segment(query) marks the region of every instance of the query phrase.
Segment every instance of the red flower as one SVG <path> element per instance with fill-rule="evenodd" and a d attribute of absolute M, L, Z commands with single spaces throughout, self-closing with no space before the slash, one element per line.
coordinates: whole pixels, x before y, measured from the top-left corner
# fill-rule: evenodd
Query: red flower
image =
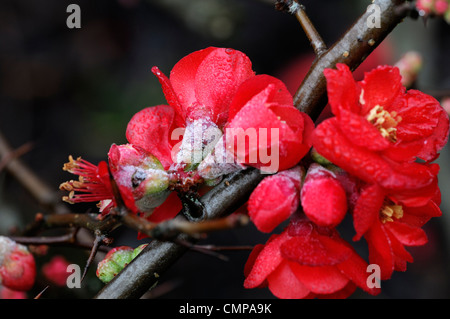
<path fill-rule="evenodd" d="M 282 222 L 288 218 L 298 209 L 300 202 L 300 191 L 302 180 L 304 173 L 301 167 L 297 166 L 295 167 L 264 178 L 258 185 L 252 193 L 248 202 L 248 213 L 251 220 L 260 231 L 269 233 Z"/>
<path fill-rule="evenodd" d="M 434 164 L 426 165 L 413 162 L 417 157 L 427 161 L 432 161 L 438 156 L 438 152 L 447 142 L 449 125 L 448 116 L 436 100 L 430 96 L 414 90 L 405 91 L 397 68 L 384 66 L 367 73 L 363 81 L 355 82 L 347 66 L 338 63 L 337 70 L 326 69 L 324 73 L 328 82 L 328 97 L 335 117 L 327 120 L 320 124 L 313 133 L 313 144 L 319 153 L 338 166 L 368 183 L 376 183 L 386 189 L 398 191 L 409 189 L 421 189 L 429 194 L 434 194 L 438 167 Z"/>
<path fill-rule="evenodd" d="M 309 135 L 314 125 L 309 117 L 295 109 L 292 98 L 282 82 L 268 75 L 254 75 L 249 58 L 241 52 L 235 50 L 211 47 L 190 54 L 182 59 L 175 65 L 170 74 L 170 79 L 155 66 L 151 71 L 158 77 L 170 107 L 161 105 L 144 109 L 136 114 L 129 122 L 126 135 L 129 142 L 144 149 L 158 158 L 167 170 L 174 161 L 179 150 L 179 136 L 172 137 L 175 128 L 185 128 L 190 139 L 200 138 L 200 151 L 186 137 L 180 147 L 202 152 L 209 143 L 204 134 L 205 130 L 215 128 L 225 134 L 226 145 L 234 144 L 236 148 L 232 148 L 238 161 L 260 168 L 267 164 L 260 154 L 268 155 L 268 153 L 278 150 L 277 169 L 282 170 L 294 166 L 306 153 L 311 145 L 309 141 Z M 248 129 L 255 130 L 256 136 L 254 143 L 240 148 L 233 141 L 251 133 Z M 279 135 L 271 136 L 272 129 Z M 255 152 L 260 156 L 254 159 Z"/>
<path fill-rule="evenodd" d="M 413 259 L 404 246 L 418 246 L 426 244 L 428 240 L 426 234 L 421 227 L 433 217 L 441 216 L 441 212 L 439 208 L 440 200 L 440 193 L 438 190 L 433 199 L 428 201 L 424 204 L 419 201 L 396 198 L 395 194 L 388 194 L 381 188 L 375 184 L 373 185 L 366 185 L 361 191 L 353 212 L 354 225 L 356 232 L 354 240 L 359 240 L 363 235 L 367 242 L 369 250 L 369 262 L 375 264 L 379 264 L 381 271 L 381 279 L 385 280 L 390 278 L 393 271 L 406 271 L 406 262 L 413 262 Z"/>
<path fill-rule="evenodd" d="M 378 288 L 369 288 L 367 284 L 367 264 L 354 250 L 350 245 L 340 238 L 335 229 L 317 226 L 306 219 L 298 219 L 291 222 L 286 230 L 279 235 L 273 235 L 265 245 L 259 245 L 254 248 L 244 269 L 246 278 L 244 284 L 245 288 L 268 287 L 273 294 L 279 298 L 293 299 L 302 298 L 345 298 L 351 295 L 357 286 L 372 294 L 380 293 Z"/>
<path fill-rule="evenodd" d="M 112 207 L 117 207 L 118 203 L 118 198 L 114 192 L 107 162 L 101 161 L 97 166 L 79 157 L 75 161 L 72 156 L 69 156 L 69 162 L 64 165 L 63 170 L 79 176 L 79 181 L 71 180 L 60 185 L 61 190 L 69 191 L 69 195 L 63 197 L 63 200 L 72 204 L 83 202 L 99 202 L 99 206 L 101 214 L 107 214 Z M 131 190 L 125 187 L 119 187 L 121 198 L 127 208 L 136 213 L 137 209 L 135 203 Z"/>

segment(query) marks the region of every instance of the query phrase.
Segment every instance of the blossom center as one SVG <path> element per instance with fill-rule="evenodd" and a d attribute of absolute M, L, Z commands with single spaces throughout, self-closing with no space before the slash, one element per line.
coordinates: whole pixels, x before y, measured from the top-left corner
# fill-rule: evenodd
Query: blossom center
<path fill-rule="evenodd" d="M 383 137 L 394 143 L 397 141 L 397 125 L 401 122 L 402 118 L 394 111 L 390 112 L 386 111 L 382 106 L 378 105 L 372 108 L 369 112 L 367 116 L 367 120 L 377 128 L 380 132 Z"/>
<path fill-rule="evenodd" d="M 403 216 L 403 208 L 401 205 L 397 205 L 391 202 L 385 202 L 382 207 L 380 211 L 380 219 L 383 224 L 387 222 L 393 222 L 395 217 L 396 220 L 397 219 L 401 219 Z"/>

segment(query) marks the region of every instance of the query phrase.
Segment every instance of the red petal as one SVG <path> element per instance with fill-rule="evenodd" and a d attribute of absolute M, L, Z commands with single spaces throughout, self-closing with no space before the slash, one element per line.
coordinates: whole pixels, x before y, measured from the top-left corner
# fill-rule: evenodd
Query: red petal
<path fill-rule="evenodd" d="M 329 69 L 325 69 L 324 72 L 327 82 L 328 100 L 334 115 L 340 116 L 340 110 L 344 109 L 354 113 L 360 114 L 360 107 L 358 102 L 360 89 L 359 89 L 348 66 L 344 64 L 337 64 L 336 66 L 337 70 Z"/>
<path fill-rule="evenodd" d="M 279 235 L 273 235 L 271 238 L 256 258 L 256 259 L 250 272 L 244 282 L 244 288 L 254 288 L 260 286 L 266 279 L 283 261 L 283 257 L 281 256 L 280 247 L 289 237 L 286 231 Z"/>
<path fill-rule="evenodd" d="M 269 288 L 272 293 L 277 297 L 281 299 L 300 299 L 305 297 L 309 295 L 310 291 L 299 281 L 290 268 L 289 263 L 285 261 L 281 263 L 277 269 L 268 277 Z"/>
<path fill-rule="evenodd" d="M 354 251 L 352 249 L 352 255 L 348 259 L 341 263 L 337 265 L 337 268 L 347 277 L 360 288 L 372 295 L 376 295 L 380 293 L 380 288 L 368 288 L 367 281 L 369 274 L 367 271 L 368 264 Z"/>
<path fill-rule="evenodd" d="M 347 199 L 345 191 L 339 182 L 331 174 L 327 175 L 317 176 L 314 172 L 321 168 L 321 166 L 317 166 L 319 168 L 311 169 L 315 166 L 310 166 L 303 186 L 301 192 L 301 201 L 303 209 L 308 218 L 318 225 L 323 226 L 335 227 L 342 221 L 347 211 Z"/>
<path fill-rule="evenodd" d="M 368 121 L 366 117 L 360 115 L 349 111 L 344 109 L 342 109 L 338 118 L 341 130 L 347 138 L 351 140 L 355 144 L 363 147 L 373 151 L 380 151 L 384 150 L 388 148 L 392 145 L 387 139 L 383 137 L 378 129 Z"/>
<path fill-rule="evenodd" d="M 248 79 L 242 83 L 234 96 L 231 104 L 230 104 L 228 120 L 231 121 L 241 108 L 255 96 L 270 87 L 270 92 L 265 103 L 275 103 L 283 105 L 293 105 L 293 99 L 283 82 L 276 78 L 268 75 L 260 74 L 262 75 L 257 75 Z"/>
<path fill-rule="evenodd" d="M 198 102 L 210 109 L 212 119 L 215 123 L 219 117 L 223 117 L 223 113 L 228 113 L 228 109 L 232 99 L 238 88 L 243 82 L 254 75 L 252 68 L 251 62 L 247 56 L 240 51 L 229 49 L 218 48 L 206 56 L 198 68 L 195 81 L 195 92 Z"/>
<path fill-rule="evenodd" d="M 438 153 L 448 141 L 449 122 L 448 115 L 439 104 L 439 102 L 431 96 L 415 90 L 409 90 L 405 95 L 404 99 L 397 101 L 392 107 L 402 119 L 397 127 L 397 137 L 399 141 L 398 145 L 394 148 L 389 156 L 394 158 L 408 157 L 409 148 L 416 152 L 412 155 L 420 158 L 426 161 L 430 161 L 435 159 Z"/>
<path fill-rule="evenodd" d="M 248 214 L 255 225 L 261 232 L 270 232 L 293 213 L 297 210 L 299 203 L 299 193 L 301 174 L 300 169 L 297 169 L 298 172 L 293 171 L 290 173 L 298 175 L 298 182 L 294 183 L 293 179 L 282 172 L 265 178 L 255 189 L 250 196 L 248 203 Z"/>
<path fill-rule="evenodd" d="M 334 293 L 330 294 L 322 294 L 317 296 L 318 299 L 345 299 L 351 296 L 355 291 L 357 287 L 355 284 L 350 281 L 349 281 L 347 285 L 342 289 Z"/>
<path fill-rule="evenodd" d="M 167 198 L 164 203 L 157 207 L 153 212 L 147 219 L 151 222 L 157 223 L 174 218 L 182 209 L 182 205 L 181 201 L 176 193 L 177 192 L 171 192 Z"/>
<path fill-rule="evenodd" d="M 393 252 L 390 243 L 389 238 L 380 221 L 376 220 L 374 224 L 369 231 L 365 234 L 365 238 L 368 244 L 369 252 L 369 260 L 371 264 L 376 264 L 380 266 L 381 271 L 380 280 L 386 280 L 390 278 L 393 272 L 394 268 Z"/>
<path fill-rule="evenodd" d="M 157 105 L 159 106 L 149 107 L 144 109 L 134 115 L 128 124 L 126 134 L 129 143 L 142 148 L 153 155 L 157 157 L 166 170 L 173 163 L 171 153 L 172 147 L 170 143 L 171 135 L 174 128 L 174 119 L 175 113 L 172 107 L 164 105 Z"/>
<path fill-rule="evenodd" d="M 379 66 L 379 67 L 365 74 L 364 80 L 360 83 L 363 91 L 362 98 L 365 102 L 363 116 L 375 106 L 379 105 L 385 108 L 392 104 L 394 100 L 402 94 L 405 90 L 402 84 L 401 76 L 398 68 L 390 66 Z"/>
<path fill-rule="evenodd" d="M 250 273 L 256 261 L 257 257 L 262 250 L 263 250 L 265 246 L 262 244 L 259 244 L 255 245 L 250 254 L 245 264 L 244 269 L 244 276 L 247 277 Z"/>
<path fill-rule="evenodd" d="M 421 228 L 410 226 L 400 221 L 394 221 L 385 224 L 385 228 L 395 236 L 403 245 L 412 246 L 418 246 L 426 244 L 428 240 L 426 233 Z"/>
<path fill-rule="evenodd" d="M 319 153 L 339 167 L 369 183 L 377 183 L 386 189 L 403 191 L 406 190 L 413 190 L 418 191 L 431 185 L 436 181 L 436 177 L 432 168 L 428 166 L 416 163 L 403 163 L 401 164 L 386 160 L 377 154 L 355 145 L 343 135 L 338 126 L 336 118 L 331 118 L 321 123 L 313 132 L 313 145 Z"/>
<path fill-rule="evenodd" d="M 314 235 L 314 231 L 311 236 L 296 236 L 291 238 L 281 245 L 281 252 L 284 257 L 292 261 L 294 261 L 307 266 L 322 266 L 335 265 L 343 261 L 349 257 L 351 253 L 350 249 L 340 241 L 337 241 L 329 237 Z"/>
<path fill-rule="evenodd" d="M 305 285 L 307 289 L 314 293 L 321 294 L 328 294 L 336 292 L 342 289 L 346 286 L 349 281 L 335 266 L 328 266 L 318 267 L 304 266 L 294 262 L 290 262 L 289 264 L 293 272 L 300 282 Z"/>
<path fill-rule="evenodd" d="M 185 118 L 187 109 L 192 103 L 196 102 L 195 89 L 195 79 L 199 66 L 208 55 L 218 48 L 210 47 L 205 49 L 194 52 L 186 56 L 177 62 L 171 71 L 170 76 L 170 81 L 172 86 L 178 97 L 178 99 L 182 107 L 181 115 Z"/>
<path fill-rule="evenodd" d="M 164 94 L 169 105 L 173 107 L 176 113 L 175 117 L 175 121 L 179 126 L 183 126 L 185 115 L 176 93 L 173 88 L 170 81 L 165 74 L 160 71 L 158 67 L 152 67 L 152 72 L 156 75 L 162 87 Z"/>
<path fill-rule="evenodd" d="M 377 184 L 373 184 L 365 187 L 361 192 L 361 194 L 356 203 L 353 213 L 353 221 L 356 234 L 353 239 L 355 241 L 360 239 L 362 235 L 366 233 L 370 228 L 378 217 L 379 213 L 384 201 L 385 195 L 383 191 Z"/>

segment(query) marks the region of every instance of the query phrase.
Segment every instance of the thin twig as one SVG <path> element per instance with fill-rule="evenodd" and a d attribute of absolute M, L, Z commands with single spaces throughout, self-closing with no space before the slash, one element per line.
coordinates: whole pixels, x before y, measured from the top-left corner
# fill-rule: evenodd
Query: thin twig
<path fill-rule="evenodd" d="M 96 234 L 89 257 L 84 268 L 83 275 L 82 273 L 81 282 L 84 279 L 90 266 L 92 263 L 99 249 L 100 245 L 104 238 L 104 235 L 100 234 Z"/>
<path fill-rule="evenodd" d="M 7 166 L 9 162 L 16 158 L 18 158 L 22 156 L 28 152 L 32 149 L 33 145 L 31 142 L 27 142 L 18 148 L 3 156 L 0 162 L 0 172 Z"/>
<path fill-rule="evenodd" d="M 275 8 L 281 11 L 286 11 L 294 15 L 297 19 L 308 38 L 313 49 L 317 57 L 320 57 L 327 49 L 327 47 L 319 33 L 316 29 L 314 25 L 306 13 L 305 7 L 296 0 L 281 0 L 276 2 Z"/>
<path fill-rule="evenodd" d="M 27 166 L 16 156 L 11 157 L 11 154 L 15 153 L 4 136 L 0 131 L 0 157 L 4 159 L 6 157 L 5 169 L 17 179 L 32 195 L 41 205 L 50 211 L 59 214 L 68 213 L 69 211 L 66 206 L 62 204 L 56 192 L 46 184 Z"/>

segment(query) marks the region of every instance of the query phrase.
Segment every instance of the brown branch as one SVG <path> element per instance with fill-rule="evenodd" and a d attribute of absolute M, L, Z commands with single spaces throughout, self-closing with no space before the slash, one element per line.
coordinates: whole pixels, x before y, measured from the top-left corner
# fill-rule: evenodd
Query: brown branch
<path fill-rule="evenodd" d="M 318 32 L 306 13 L 304 6 L 295 0 L 283 0 L 276 3 L 275 8 L 282 11 L 288 11 L 296 17 L 308 38 L 313 49 L 317 57 L 320 57 L 327 49 L 326 45 Z"/>
<path fill-rule="evenodd" d="M 371 14 L 370 12 L 365 12 L 336 43 L 319 58 L 314 63 L 294 96 L 294 104 L 300 110 L 310 115 L 313 120 L 317 119 L 327 102 L 326 89 L 326 80 L 323 74 L 324 69 L 329 68 L 333 68 L 339 63 L 347 64 L 351 70 L 355 70 L 365 59 L 407 15 L 409 11 L 397 9 L 406 1 L 402 0 L 377 0 L 372 3 L 380 7 L 380 15 L 381 28 L 369 27 L 367 22 Z"/>

